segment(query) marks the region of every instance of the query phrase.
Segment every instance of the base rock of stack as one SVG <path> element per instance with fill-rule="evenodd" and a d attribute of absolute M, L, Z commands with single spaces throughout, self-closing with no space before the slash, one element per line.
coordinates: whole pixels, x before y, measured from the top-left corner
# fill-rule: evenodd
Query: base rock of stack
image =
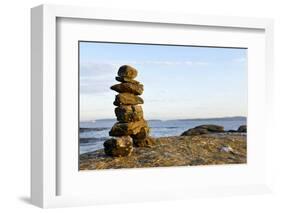
<path fill-rule="evenodd" d="M 121 136 L 126 136 L 135 135 L 140 132 L 141 129 L 145 126 L 147 126 L 147 122 L 144 120 L 140 120 L 140 121 L 125 123 L 118 122 L 114 124 L 114 125 L 111 129 L 109 133 L 110 136 L 120 137 Z"/>
<path fill-rule="evenodd" d="M 143 92 L 143 85 L 141 84 L 125 83 L 120 83 L 122 84 L 118 84 L 111 86 L 111 89 L 117 92 L 122 93 L 131 93 L 137 95 L 141 95 Z"/>
<path fill-rule="evenodd" d="M 116 94 L 115 100 L 113 104 L 116 106 L 125 105 L 134 105 L 143 104 L 144 102 L 142 98 L 133 94 L 129 93 L 121 93 L 117 95 Z"/>
<path fill-rule="evenodd" d="M 113 157 L 117 157 L 128 156 L 132 153 L 133 149 L 133 145 L 132 138 L 127 136 L 128 137 L 124 136 L 126 137 L 112 138 L 110 139 L 105 141 L 104 144 L 104 150 L 105 154 L 106 154 Z"/>
<path fill-rule="evenodd" d="M 131 122 L 138 121 L 143 119 L 143 111 L 141 106 L 135 105 L 122 105 L 120 106 L 115 108 L 115 114 L 119 122 Z"/>

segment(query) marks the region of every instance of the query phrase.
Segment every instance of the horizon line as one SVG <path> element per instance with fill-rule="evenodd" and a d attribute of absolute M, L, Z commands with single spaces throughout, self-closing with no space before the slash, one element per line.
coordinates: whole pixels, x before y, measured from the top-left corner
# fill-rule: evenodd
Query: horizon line
<path fill-rule="evenodd" d="M 199 117 L 191 118 L 178 118 L 162 119 L 157 118 L 151 119 L 144 119 L 147 120 L 159 120 L 163 121 L 176 120 L 198 120 L 207 119 L 205 120 L 210 119 L 217 119 L 234 118 L 240 117 L 243 118 L 247 118 L 247 116 L 237 115 L 239 116 L 231 116 L 215 117 L 205 117 L 197 118 Z M 91 122 L 101 120 L 116 120 L 116 118 L 98 118 L 100 119 L 95 119 L 81 120 L 78 122 Z"/>

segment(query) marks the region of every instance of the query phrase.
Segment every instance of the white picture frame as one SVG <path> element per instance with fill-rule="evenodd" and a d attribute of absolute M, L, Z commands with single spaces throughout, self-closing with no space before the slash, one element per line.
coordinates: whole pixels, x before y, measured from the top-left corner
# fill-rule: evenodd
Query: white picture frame
<path fill-rule="evenodd" d="M 57 39 L 58 33 L 58 20 L 62 18 L 70 20 L 82 20 L 117 21 L 122 24 L 127 22 L 136 23 L 149 23 L 170 28 L 174 26 L 197 26 L 201 28 L 223 29 L 231 32 L 235 30 L 256 30 L 262 32 L 262 38 L 258 41 L 263 43 L 262 61 L 261 76 L 266 77 L 257 79 L 262 83 L 258 90 L 265 96 L 262 100 L 263 109 L 257 109 L 255 113 L 261 113 L 268 112 L 263 116 L 263 125 L 267 128 L 260 136 L 264 139 L 260 147 L 261 150 L 270 144 L 270 128 L 272 117 L 273 100 L 271 95 L 273 88 L 273 21 L 269 19 L 246 18 L 236 17 L 223 17 L 166 13 L 156 13 L 144 11 L 129 11 L 95 8 L 90 8 L 67 6 L 42 5 L 31 9 L 31 55 L 32 59 L 31 66 L 31 94 L 32 100 L 31 109 L 31 200 L 33 204 L 44 208 L 55 207 L 97 204 L 101 203 L 134 202 L 149 200 L 162 200 L 214 195 L 225 195 L 262 193 L 270 191 L 270 178 L 269 162 L 265 160 L 269 155 L 262 151 L 263 158 L 259 161 L 264 161 L 264 165 L 256 169 L 257 174 L 263 174 L 252 184 L 242 180 L 233 184 L 200 185 L 200 183 L 192 183 L 193 187 L 186 185 L 179 187 L 161 182 L 146 195 L 144 191 L 132 190 L 114 192 L 109 195 L 108 193 L 84 194 L 85 188 L 79 193 L 60 194 L 59 186 L 63 180 L 60 175 L 63 165 L 58 162 L 61 158 L 57 142 L 59 133 L 57 129 L 58 106 L 59 98 L 57 94 L 60 82 L 57 77 L 58 63 L 57 59 L 58 43 Z M 145 170 L 140 170 L 129 173 L 124 171 L 114 171 L 116 178 L 125 179 L 131 177 L 137 178 L 144 175 L 155 176 L 173 171 L 186 178 L 188 174 L 186 169 L 165 168 L 154 173 L 152 168 L 148 174 Z M 112 177 L 113 171 L 107 171 L 95 176 L 101 181 Z M 214 167 L 202 168 L 210 173 L 221 172 Z M 252 133 L 257 132 L 261 127 L 252 128 Z M 237 168 L 236 174 L 248 168 Z M 231 173 L 235 168 L 226 168 Z M 69 181 L 68 186 L 77 184 Z M 68 178 L 72 181 L 79 180 L 74 178 Z M 89 177 L 94 178 L 90 176 L 83 180 L 89 181 Z M 251 83 L 255 80 L 248 78 Z M 67 191 L 78 190 L 74 188 Z M 257 99 L 252 99 L 253 104 Z M 261 123 L 256 122 L 252 119 L 252 123 Z"/>

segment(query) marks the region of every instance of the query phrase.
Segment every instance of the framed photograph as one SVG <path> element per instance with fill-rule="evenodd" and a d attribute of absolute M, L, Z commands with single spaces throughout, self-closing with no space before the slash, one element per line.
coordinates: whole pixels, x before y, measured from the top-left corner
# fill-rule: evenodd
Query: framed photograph
<path fill-rule="evenodd" d="M 203 196 L 219 196 L 249 194 L 270 192 L 270 173 L 267 148 L 271 143 L 270 131 L 272 123 L 273 35 L 273 21 L 269 19 L 205 16 L 182 14 L 173 14 L 62 6 L 44 5 L 31 9 L 32 94 L 31 193 L 32 204 L 42 207 L 49 207 L 87 205 L 104 203 L 133 202 L 174 199 Z"/>

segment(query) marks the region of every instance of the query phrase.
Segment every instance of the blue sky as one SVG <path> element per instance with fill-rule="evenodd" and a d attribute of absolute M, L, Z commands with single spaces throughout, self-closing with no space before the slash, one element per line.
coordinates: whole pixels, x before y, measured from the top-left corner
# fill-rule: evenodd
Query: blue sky
<path fill-rule="evenodd" d="M 138 71 L 138 75 L 136 79 L 144 85 L 144 94 L 141 96 L 144 100 L 143 108 L 146 119 L 160 119 L 164 120 L 171 119 L 200 118 L 222 117 L 229 116 L 247 116 L 247 49 L 221 48 L 199 47 L 156 45 L 122 44 L 112 43 L 80 42 L 80 117 L 81 121 L 109 118 L 115 118 L 113 102 L 117 93 L 109 89 L 111 85 L 118 83 L 115 79 L 118 69 L 121 65 L 128 64 L 134 66 Z"/>

